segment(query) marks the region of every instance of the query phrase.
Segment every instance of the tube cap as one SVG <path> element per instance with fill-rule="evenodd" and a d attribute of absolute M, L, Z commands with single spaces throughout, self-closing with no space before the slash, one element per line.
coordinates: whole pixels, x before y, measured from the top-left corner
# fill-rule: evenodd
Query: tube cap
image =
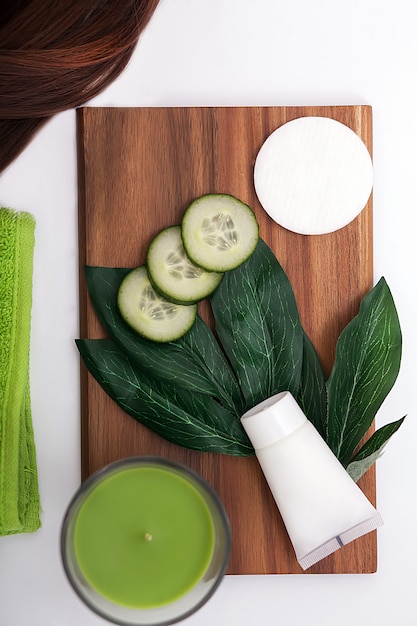
<path fill-rule="evenodd" d="M 257 405 L 242 415 L 241 422 L 255 450 L 268 446 L 284 438 L 292 433 L 300 427 L 308 420 L 290 392 L 284 391 L 273 396 Z"/>

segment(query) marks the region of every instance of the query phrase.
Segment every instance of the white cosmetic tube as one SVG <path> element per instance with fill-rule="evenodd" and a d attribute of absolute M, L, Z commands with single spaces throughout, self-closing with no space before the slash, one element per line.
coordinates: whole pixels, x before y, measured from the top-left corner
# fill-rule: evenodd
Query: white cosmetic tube
<path fill-rule="evenodd" d="M 353 480 L 300 408 L 290 392 L 282 392 L 259 404 L 242 416 L 241 422 L 255 450 L 256 455 L 280 512 L 300 565 L 304 571 L 344 545 L 382 525 L 383 521 L 380 515 Z"/>

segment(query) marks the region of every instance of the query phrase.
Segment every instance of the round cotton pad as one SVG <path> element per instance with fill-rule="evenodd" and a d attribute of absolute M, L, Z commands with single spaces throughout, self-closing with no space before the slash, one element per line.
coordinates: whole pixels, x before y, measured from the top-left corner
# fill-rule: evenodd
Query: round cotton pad
<path fill-rule="evenodd" d="M 372 191 L 373 177 L 372 161 L 367 148 L 357 134 L 344 124 L 330 118 L 318 117 L 302 117 L 286 123 L 273 132 L 261 147 L 256 159 L 254 171 L 254 184 L 259 201 L 271 218 L 286 229 L 303 234 L 323 234 L 338 230 L 353 220 L 364 208 Z"/>

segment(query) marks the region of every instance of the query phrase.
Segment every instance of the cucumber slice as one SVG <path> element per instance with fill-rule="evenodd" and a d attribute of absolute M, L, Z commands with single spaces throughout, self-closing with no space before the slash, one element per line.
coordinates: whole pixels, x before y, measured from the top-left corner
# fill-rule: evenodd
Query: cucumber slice
<path fill-rule="evenodd" d="M 168 301 L 156 293 L 150 282 L 145 265 L 141 266 L 128 273 L 123 280 L 119 288 L 117 302 L 120 313 L 128 325 L 145 338 L 158 342 L 165 342 L 174 341 L 184 335 L 191 327 L 196 319 L 197 311 L 197 305 L 183 306 Z"/>
<path fill-rule="evenodd" d="M 147 268 L 150 281 L 158 292 L 167 299 L 180 304 L 191 304 L 203 299 L 215 290 L 223 277 L 223 273 L 207 272 L 193 263 L 186 254 L 182 242 L 180 226 L 172 226 L 160 232 L 153 240 L 148 248 L 147 259 Z"/>
<path fill-rule="evenodd" d="M 182 221 L 181 228 L 183 243 L 186 253 L 193 262 L 208 271 L 224 272 L 236 268 L 246 260 L 253 252 L 257 244 L 259 236 L 259 226 L 254 213 L 250 207 L 233 196 L 226 194 L 207 194 L 193 201 L 185 212 Z"/>

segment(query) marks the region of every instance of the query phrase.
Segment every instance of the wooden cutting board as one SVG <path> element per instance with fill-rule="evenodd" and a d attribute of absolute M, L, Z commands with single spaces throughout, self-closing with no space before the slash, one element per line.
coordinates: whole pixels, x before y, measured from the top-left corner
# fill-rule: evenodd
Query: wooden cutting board
<path fill-rule="evenodd" d="M 307 236 L 291 233 L 273 223 L 258 203 L 253 184 L 253 166 L 259 148 L 270 133 L 285 122 L 306 115 L 331 117 L 352 128 L 372 151 L 372 109 L 367 106 L 342 106 L 336 107 L 126 108 L 80 108 L 77 113 L 79 178 L 80 337 L 97 338 L 104 335 L 88 299 L 83 273 L 84 264 L 108 266 L 132 267 L 142 264 L 149 241 L 161 228 L 177 223 L 189 202 L 201 194 L 219 192 L 233 194 L 253 208 L 260 224 L 261 236 L 273 250 L 291 280 L 296 296 L 302 322 L 317 350 L 327 374 L 333 362 L 337 337 L 351 318 L 357 313 L 360 301 L 373 284 L 372 233 L 372 213 L 371 200 L 357 219 L 336 233 L 319 236 Z M 82 478 L 109 462 L 131 455 L 153 454 L 168 457 L 189 465 L 204 476 L 218 492 L 226 507 L 232 525 L 233 547 L 229 574 L 302 573 L 271 495 L 255 458 L 243 459 L 189 451 L 167 442 L 121 411 L 103 391 L 81 364 L 82 432 Z M 370 573 L 376 571 L 376 536 L 374 532 L 346 546 L 309 569 L 307 573 Z M 375 470 L 371 468 L 359 484 L 375 504 Z"/>

